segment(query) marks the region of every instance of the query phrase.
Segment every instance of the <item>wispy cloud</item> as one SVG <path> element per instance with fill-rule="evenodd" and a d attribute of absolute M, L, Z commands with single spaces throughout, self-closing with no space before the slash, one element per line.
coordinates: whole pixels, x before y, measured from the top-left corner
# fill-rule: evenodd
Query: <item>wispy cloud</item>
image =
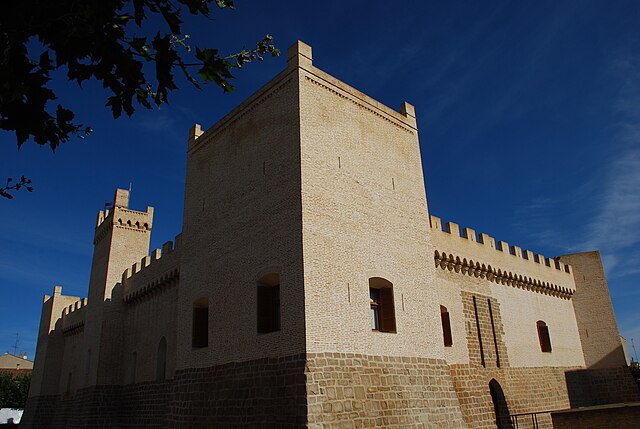
<path fill-rule="evenodd" d="M 637 248 L 640 244 L 640 71 L 640 59 L 627 56 L 617 60 L 614 64 L 615 75 L 624 83 L 619 96 L 613 107 L 614 113 L 617 118 L 615 140 L 612 145 L 612 157 L 607 169 L 608 174 L 599 199 L 598 213 L 588 225 L 588 237 L 582 245 L 588 247 L 596 247 L 601 249 L 608 269 L 612 273 L 622 260 L 633 260 L 640 261 L 640 252 Z M 629 274 L 628 263 L 613 275 L 622 273 Z"/>
<path fill-rule="evenodd" d="M 146 118 L 140 121 L 140 126 L 145 130 L 149 132 L 154 132 L 158 133 L 173 129 L 175 124 L 175 120 L 165 113 L 154 111 L 155 112 L 148 113 Z"/>

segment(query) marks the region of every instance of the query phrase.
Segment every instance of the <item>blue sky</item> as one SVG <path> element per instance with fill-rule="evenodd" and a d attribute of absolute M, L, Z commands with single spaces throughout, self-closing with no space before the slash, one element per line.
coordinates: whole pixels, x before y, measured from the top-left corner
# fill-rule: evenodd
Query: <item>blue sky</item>
<path fill-rule="evenodd" d="M 433 214 L 547 256 L 600 248 L 604 259 L 613 302 L 622 334 L 640 344 L 640 290 L 637 279 L 640 274 L 640 25 L 639 1 L 556 1 L 428 2 L 326 1 L 321 3 L 237 1 L 237 11 L 216 13 L 213 20 L 188 20 L 192 45 L 218 47 L 230 54 L 270 33 L 283 51 L 298 38 L 312 45 L 315 65 L 396 110 L 405 99 L 416 106 L 429 204 Z M 96 129 L 89 139 L 67 143 L 55 152 L 29 143 L 17 152 L 13 135 L 0 133 L 3 145 L 0 174 L 14 177 L 23 174 L 34 179 L 35 192 L 18 194 L 13 201 L 0 200 L 0 352 L 13 351 L 16 332 L 20 337 L 19 351 L 34 355 L 42 296 L 51 293 L 54 285 L 62 285 L 64 294 L 86 297 L 96 212 L 112 197 L 115 187 L 132 187 L 132 208 L 156 207 L 151 247 L 157 247 L 181 231 L 187 131 L 195 121 L 208 128 L 285 66 L 287 55 L 250 65 L 236 75 L 237 92 L 225 94 L 212 85 L 199 92 L 182 80 L 167 106 L 114 121 L 104 106 L 106 96 L 99 84 L 86 84 L 82 90 L 61 80 L 54 82 L 62 101 L 77 111 L 79 121 Z"/>

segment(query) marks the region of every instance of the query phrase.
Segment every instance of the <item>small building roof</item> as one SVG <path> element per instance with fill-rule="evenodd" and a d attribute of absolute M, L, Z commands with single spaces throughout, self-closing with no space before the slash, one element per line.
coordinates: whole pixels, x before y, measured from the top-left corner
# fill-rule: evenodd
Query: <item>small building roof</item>
<path fill-rule="evenodd" d="M 0 356 L 0 370 L 17 370 L 21 369 L 32 370 L 33 368 L 33 361 L 26 359 L 26 355 L 23 357 L 16 356 L 10 353 L 6 353 Z"/>

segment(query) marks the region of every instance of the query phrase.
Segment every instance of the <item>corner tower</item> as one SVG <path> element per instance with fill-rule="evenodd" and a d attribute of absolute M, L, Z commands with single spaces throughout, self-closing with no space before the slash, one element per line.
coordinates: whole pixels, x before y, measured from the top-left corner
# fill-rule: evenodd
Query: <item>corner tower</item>
<path fill-rule="evenodd" d="M 147 207 L 146 213 L 129 209 L 129 190 L 117 189 L 114 198 L 111 209 L 99 210 L 94 237 L 94 250 L 91 270 L 89 292 L 89 302 L 94 305 L 111 297 L 111 292 L 116 283 L 120 281 L 123 271 L 148 254 L 153 218 L 153 207 Z"/>

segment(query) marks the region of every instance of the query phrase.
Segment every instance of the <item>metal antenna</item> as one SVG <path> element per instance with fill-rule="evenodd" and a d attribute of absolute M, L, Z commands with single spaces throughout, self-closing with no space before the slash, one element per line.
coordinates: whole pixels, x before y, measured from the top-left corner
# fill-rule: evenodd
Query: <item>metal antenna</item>
<path fill-rule="evenodd" d="M 16 338 L 13 349 L 14 349 L 13 354 L 15 356 L 17 356 L 17 350 L 19 346 L 19 333 L 16 333 Z"/>

